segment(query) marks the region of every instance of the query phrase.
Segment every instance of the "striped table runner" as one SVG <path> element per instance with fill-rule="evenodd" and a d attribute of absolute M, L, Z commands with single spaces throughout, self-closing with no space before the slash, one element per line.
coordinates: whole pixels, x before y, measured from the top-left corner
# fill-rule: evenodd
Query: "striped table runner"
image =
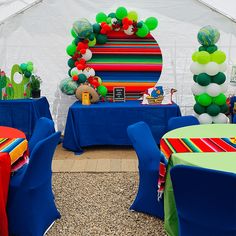
<path fill-rule="evenodd" d="M 197 152 L 236 152 L 236 138 L 234 137 L 232 138 L 167 138 L 161 139 L 160 143 L 160 147 L 161 151 L 164 155 L 167 163 L 170 157 L 171 157 L 172 153 L 176 153 Z M 159 199 L 162 195 L 164 191 L 165 180 L 166 174 L 166 168 L 165 164 L 161 162 L 160 164 L 158 184 L 158 197 Z"/>
<path fill-rule="evenodd" d="M 24 138 L 0 138 L 0 152 L 5 153 L 3 152 L 8 153 L 11 159 L 11 171 L 15 171 L 18 169 L 27 162 L 28 158 L 28 141 Z"/>
<path fill-rule="evenodd" d="M 104 85 L 108 88 L 108 97 L 112 97 L 113 91 L 113 87 L 125 87 L 126 91 L 126 100 L 135 100 L 142 96 L 145 90 L 154 86 L 159 79 L 162 69 L 162 54 L 159 46 L 155 40 L 150 34 L 144 38 L 140 38 L 134 35 L 130 36 L 121 31 L 117 32 L 114 31 L 108 34 L 108 40 L 106 44 L 102 45 L 98 44 L 91 48 L 94 57 L 86 64 L 95 69 L 96 75 L 101 77 Z"/>

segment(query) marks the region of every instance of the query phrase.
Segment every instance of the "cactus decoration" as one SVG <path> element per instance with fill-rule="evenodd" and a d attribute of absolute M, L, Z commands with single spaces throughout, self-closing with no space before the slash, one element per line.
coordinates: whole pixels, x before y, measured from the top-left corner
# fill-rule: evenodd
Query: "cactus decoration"
<path fill-rule="evenodd" d="M 23 63 L 19 65 L 17 64 L 13 65 L 11 70 L 11 74 L 10 78 L 7 77 L 4 71 L 0 71 L 0 100 L 5 100 L 16 99 L 27 98 L 31 97 L 31 78 L 34 67 L 32 62 L 26 62 L 28 63 Z M 22 80 L 19 84 L 14 80 L 14 76 L 18 73 L 22 76 Z"/>
<path fill-rule="evenodd" d="M 224 93 L 227 91 L 226 78 L 224 73 L 226 70 L 226 63 L 225 65 L 226 56 L 224 52 L 217 49 L 219 48 L 215 45 L 219 39 L 220 35 L 219 31 L 215 27 L 209 26 L 204 26 L 198 33 L 198 40 L 201 45 L 198 50 L 192 54 L 192 58 L 193 62 L 190 68 L 191 72 L 194 74 L 193 79 L 195 83 L 193 84 L 192 89 L 193 94 L 196 102 L 194 106 L 194 110 L 198 119 L 201 124 L 222 123 L 227 123 L 229 118 L 224 114 L 228 112 L 228 107 L 226 104 L 226 97 Z"/>

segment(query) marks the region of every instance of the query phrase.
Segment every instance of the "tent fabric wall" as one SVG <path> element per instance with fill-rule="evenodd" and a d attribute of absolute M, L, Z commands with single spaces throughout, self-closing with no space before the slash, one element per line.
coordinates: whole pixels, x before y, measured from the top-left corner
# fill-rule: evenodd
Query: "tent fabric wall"
<path fill-rule="evenodd" d="M 16 63 L 20 63 L 32 60 L 37 68 L 37 74 L 43 79 L 42 88 L 42 94 L 48 98 L 50 104 L 53 117 L 57 125 L 58 130 L 64 130 L 68 108 L 76 100 L 74 96 L 67 96 L 61 93 L 58 86 L 61 80 L 69 76 L 67 74 L 68 68 L 67 63 L 68 57 L 65 50 L 67 46 L 72 40 L 70 30 L 74 21 L 84 17 L 94 23 L 96 14 L 102 11 L 109 13 L 115 11 L 117 7 L 124 6 L 129 10 L 134 10 L 138 12 L 140 19 L 146 19 L 147 17 L 154 16 L 159 20 L 159 27 L 151 32 L 162 49 L 163 57 L 163 69 L 159 84 L 169 88 L 173 87 L 178 90 L 175 96 L 176 101 L 181 107 L 183 114 L 193 114 L 192 108 L 194 101 L 191 90 L 191 86 L 193 82 L 191 73 L 189 69 L 191 62 L 191 56 L 194 51 L 198 49 L 199 45 L 197 41 L 197 33 L 200 28 L 206 25 L 214 25 L 220 30 L 221 38 L 217 46 L 227 53 L 227 62 L 229 66 L 227 73 L 230 76 L 230 66 L 236 62 L 236 24 L 227 18 L 203 5 L 203 4 L 195 0 L 135 0 L 121 0 L 107 1 L 95 0 L 91 1 L 83 0 L 43 0 L 42 2 L 27 10 L 20 14 L 9 19 L 0 25 L 0 68 L 4 70 L 9 74 L 12 65 Z M 234 94 L 235 89 L 231 86 L 228 93 Z"/>

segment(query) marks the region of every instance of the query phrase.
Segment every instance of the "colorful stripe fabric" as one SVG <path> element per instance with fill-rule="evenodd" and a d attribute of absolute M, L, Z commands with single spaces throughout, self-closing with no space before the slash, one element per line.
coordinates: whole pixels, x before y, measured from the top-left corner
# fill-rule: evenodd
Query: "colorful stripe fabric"
<path fill-rule="evenodd" d="M 236 138 L 165 138 L 160 140 L 160 147 L 161 151 L 164 155 L 167 163 L 170 157 L 171 157 L 172 153 L 176 153 L 197 152 L 236 152 Z M 165 164 L 161 162 L 160 165 L 158 184 L 158 199 L 161 197 L 164 191 L 165 180 L 166 176 L 166 168 Z"/>
<path fill-rule="evenodd" d="M 4 153 L 8 153 L 11 159 L 12 171 L 14 171 L 26 163 L 28 158 L 28 143 L 26 139 L 24 138 L 0 138 L 0 152 Z"/>
<path fill-rule="evenodd" d="M 92 59 L 86 64 L 95 69 L 97 76 L 101 77 L 103 83 L 108 89 L 108 97 L 112 97 L 114 87 L 126 87 L 126 96 L 128 100 L 135 100 L 141 97 L 148 88 L 154 87 L 158 80 L 159 80 L 162 69 L 162 54 L 158 44 L 150 34 L 144 38 L 140 38 L 134 35 L 130 37 L 123 32 L 114 32 L 108 34 L 108 42 L 103 45 L 97 45 L 91 48 L 93 55 Z"/>

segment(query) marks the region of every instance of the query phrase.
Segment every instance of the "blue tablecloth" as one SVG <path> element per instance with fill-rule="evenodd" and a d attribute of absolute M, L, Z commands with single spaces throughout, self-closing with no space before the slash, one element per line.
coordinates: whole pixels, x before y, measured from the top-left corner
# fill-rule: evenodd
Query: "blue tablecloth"
<path fill-rule="evenodd" d="M 82 152 L 82 146 L 101 145 L 132 145 L 127 135 L 127 127 L 131 124 L 141 121 L 145 121 L 150 127 L 158 145 L 161 138 L 167 131 L 167 124 L 169 117 L 181 116 L 179 106 L 175 104 L 169 105 L 143 105 L 139 103 L 142 101 L 128 101 L 124 102 L 113 103 L 105 102 L 96 104 L 92 104 L 88 106 L 83 105 L 79 102 L 75 102 L 69 109 L 64 136 L 63 147 L 70 150 L 78 153 Z"/>
<path fill-rule="evenodd" d="M 45 96 L 41 98 L 37 99 L 27 99 L 5 100 L 0 100 L 0 126 L 7 126 L 19 129 L 25 133 L 28 140 L 31 137 L 34 127 L 37 121 L 40 117 L 48 117 L 46 118 L 52 119 L 51 114 L 49 108 L 49 104 Z"/>

